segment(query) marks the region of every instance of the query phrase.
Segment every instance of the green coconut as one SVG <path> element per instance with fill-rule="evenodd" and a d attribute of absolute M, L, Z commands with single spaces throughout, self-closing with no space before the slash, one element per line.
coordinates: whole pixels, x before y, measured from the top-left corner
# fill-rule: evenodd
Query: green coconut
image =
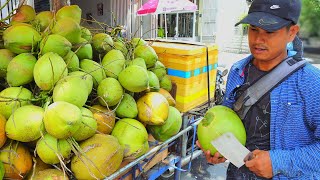
<path fill-rule="evenodd" d="M 33 157 L 33 167 L 31 171 L 30 171 L 25 179 L 28 180 L 33 180 L 35 179 L 35 175 L 40 171 L 41 171 L 52 168 L 53 167 L 49 164 L 44 163 L 39 157 L 40 156 L 35 156 L 37 157 Z M 32 148 L 36 149 L 36 145 L 37 141 L 36 143 L 35 141 L 34 146 L 32 146 Z"/>
<path fill-rule="evenodd" d="M 3 179 L 5 172 L 5 170 L 4 165 L 2 161 L 0 161 L 0 179 Z"/>
<path fill-rule="evenodd" d="M 68 76 L 76 76 L 82 78 L 84 80 L 87 87 L 88 93 L 89 96 L 91 92 L 93 87 L 93 79 L 91 75 L 81 71 L 75 71 L 70 73 L 69 72 Z"/>
<path fill-rule="evenodd" d="M 10 23 L 12 24 L 21 23 L 28 23 L 35 19 L 36 15 L 34 8 L 28 5 L 22 5 L 16 10 L 16 14 L 14 14 Z"/>
<path fill-rule="evenodd" d="M 19 142 L 20 141 L 13 141 L 11 140 L 10 142 L 6 143 L 6 145 L 1 148 L 0 155 L 0 162 L 3 162 L 5 171 L 4 179 L 24 179 L 24 178 L 31 170 L 33 166 L 32 159 L 32 157 L 29 150 L 24 144 Z"/>
<path fill-rule="evenodd" d="M 152 92 L 153 91 L 159 91 L 160 87 L 160 85 L 158 77 L 151 71 L 146 71 L 148 72 L 149 82 L 149 86 Z"/>
<path fill-rule="evenodd" d="M 67 174 L 60 170 L 56 169 L 44 169 L 46 170 L 38 171 L 33 178 L 35 180 L 69 180 L 68 176 L 67 175 Z"/>
<path fill-rule="evenodd" d="M 136 58 L 130 61 L 127 62 L 129 62 L 128 65 L 128 66 L 133 65 L 137 65 L 145 69 L 147 69 L 144 59 L 140 58 Z"/>
<path fill-rule="evenodd" d="M 71 169 L 77 179 L 103 179 L 117 171 L 119 168 L 123 159 L 123 149 L 119 143 L 116 137 L 109 135 L 95 134 L 95 135 L 79 144 L 80 146 L 84 153 L 84 154 L 77 155 L 73 156 L 71 163 Z"/>
<path fill-rule="evenodd" d="M 116 118 L 115 112 L 111 110 L 110 109 L 110 108 L 95 104 L 96 105 L 91 106 L 90 109 L 93 114 L 93 116 L 97 122 L 97 132 L 100 134 L 111 134 L 113 128 L 115 124 Z"/>
<path fill-rule="evenodd" d="M 16 55 L 9 50 L 7 49 L 0 49 L 0 77 L 6 77 L 7 69 L 7 67 L 9 63 L 13 58 Z"/>
<path fill-rule="evenodd" d="M 92 34 L 91 34 L 90 30 L 85 27 L 82 27 L 81 25 L 81 38 L 83 38 L 87 40 L 89 42 L 91 42 L 92 38 Z"/>
<path fill-rule="evenodd" d="M 153 125 L 163 125 L 168 117 L 169 107 L 168 101 L 166 99 L 163 95 L 157 92 L 150 92 L 139 98 L 137 102 L 138 112 L 138 119 L 142 122 L 146 124 Z"/>
<path fill-rule="evenodd" d="M 130 65 L 132 66 L 129 66 L 119 73 L 118 79 L 120 83 L 123 87 L 129 91 L 134 92 L 141 92 L 148 89 L 149 87 L 149 80 L 147 70 L 139 66 L 135 65 Z"/>
<path fill-rule="evenodd" d="M 169 76 L 167 75 L 165 75 L 160 81 L 160 87 L 168 91 L 169 92 L 171 91 L 172 87 L 172 82 Z"/>
<path fill-rule="evenodd" d="M 137 38 L 135 37 L 131 39 L 131 42 L 134 48 L 135 47 L 142 45 L 143 47 L 143 45 L 147 45 L 147 43 L 144 39 L 140 38 Z"/>
<path fill-rule="evenodd" d="M 3 32 L 3 36 L 4 44 L 5 48 L 17 54 L 30 52 L 35 51 L 38 44 L 41 40 L 41 35 L 30 25 L 28 25 L 23 23 L 20 23 L 13 25 L 8 28 Z"/>
<path fill-rule="evenodd" d="M 135 118 L 138 114 L 138 110 L 136 102 L 134 98 L 130 95 L 126 93 L 124 93 L 124 95 L 122 99 L 115 112 L 117 116 L 117 117 L 122 118 Z"/>
<path fill-rule="evenodd" d="M 58 81 L 53 90 L 53 101 L 56 102 L 61 101 L 68 102 L 77 106 L 80 108 L 81 107 L 85 104 L 88 98 L 88 89 L 84 79 L 79 76 L 67 76 Z"/>
<path fill-rule="evenodd" d="M 62 78 L 67 75 L 68 71 L 67 66 L 63 59 L 57 54 L 52 52 L 48 52 L 39 58 L 34 67 L 33 73 L 34 77 L 34 81 L 35 81 L 38 87 L 39 87 L 43 90 L 51 90 L 54 86 L 56 82 Z"/>
<path fill-rule="evenodd" d="M 33 98 L 32 92 L 29 90 L 25 88 L 21 87 L 10 87 L 5 89 L 0 92 L 0 114 L 2 114 L 7 120 L 11 115 L 12 113 L 16 111 L 19 107 L 31 104 L 30 100 Z"/>
<path fill-rule="evenodd" d="M 112 40 L 111 36 L 105 33 L 97 33 L 99 34 L 95 34 L 92 39 L 92 46 L 95 51 L 101 54 L 103 54 L 111 50 L 114 44 L 113 40 Z"/>
<path fill-rule="evenodd" d="M 124 150 L 124 158 L 127 159 L 133 160 L 141 156 L 146 153 L 149 149 L 148 138 L 148 134 L 146 129 L 144 125 L 136 119 L 125 118 L 116 122 L 115 126 L 112 132 L 112 135 L 118 139 L 120 144 L 123 146 Z"/>
<path fill-rule="evenodd" d="M 73 138 L 77 141 L 81 141 L 87 139 L 91 137 L 96 133 L 97 127 L 97 122 L 94 118 L 93 114 L 89 109 L 82 107 L 80 109 L 82 113 L 82 116 L 80 128 L 73 134 Z"/>
<path fill-rule="evenodd" d="M 4 49 L 5 48 L 4 45 L 4 41 L 1 33 L 0 35 L 0 49 Z"/>
<path fill-rule="evenodd" d="M 175 108 L 171 106 L 169 106 L 169 110 L 168 117 L 163 125 L 148 125 L 147 128 L 152 135 L 156 140 L 161 141 L 163 142 L 167 140 L 178 133 L 180 131 L 182 124 L 182 117 L 179 111 Z"/>
<path fill-rule="evenodd" d="M 27 105 L 19 108 L 11 115 L 6 124 L 6 128 L 5 129 L 7 137 L 11 139 L 23 142 L 28 142 L 33 141 L 39 139 L 44 131 L 43 121 L 44 109 L 40 107 L 32 105 Z"/>
<path fill-rule="evenodd" d="M 126 44 L 124 42 L 120 41 L 116 41 L 115 43 L 114 41 L 114 48 L 121 51 L 124 56 L 127 57 L 128 53 L 128 49 L 126 48 Z"/>
<path fill-rule="evenodd" d="M 102 61 L 102 65 L 104 68 L 105 72 L 108 78 L 109 77 L 117 78 L 120 72 L 124 69 L 125 65 L 125 59 L 121 51 L 113 49 L 114 50 L 111 50 L 104 56 Z"/>
<path fill-rule="evenodd" d="M 7 81 L 10 86 L 19 86 L 27 84 L 33 81 L 33 70 L 37 60 L 31 53 L 23 53 L 16 56 L 12 59 L 8 65 L 7 69 L 7 73 L 6 77 Z"/>
<path fill-rule="evenodd" d="M 70 103 L 62 101 L 58 101 L 60 102 L 55 102 L 49 105 L 45 111 L 44 117 L 43 121 L 45 126 L 46 131 L 51 135 L 59 139 L 64 139 L 72 136 L 79 128 L 81 124 L 82 114 L 80 109 L 76 106 Z"/>
<path fill-rule="evenodd" d="M 40 43 L 40 50 L 41 54 L 46 54 L 44 53 L 52 52 L 56 53 L 60 56 L 63 57 L 67 55 L 70 52 L 72 45 L 66 38 L 58 34 L 52 34 L 42 39 Z"/>
<path fill-rule="evenodd" d="M 223 134 L 227 132 L 231 132 L 238 139 L 240 143 L 244 145 L 246 141 L 246 132 L 242 121 L 235 112 L 231 109 L 225 106 L 217 105 L 208 110 L 205 114 L 204 118 L 199 124 L 197 128 L 197 133 L 198 139 L 201 145 L 204 150 L 210 150 L 212 156 L 218 151 L 211 145 L 211 141 L 217 138 Z"/>
<path fill-rule="evenodd" d="M 3 115 L 0 115 L 0 148 L 5 144 L 8 138 L 7 137 L 5 132 L 5 128 L 7 120 Z"/>
<path fill-rule="evenodd" d="M 95 88 L 98 87 L 99 83 L 104 79 L 106 78 L 106 75 L 104 70 L 102 66 L 98 63 L 92 60 L 86 59 L 84 59 L 80 61 L 80 66 L 81 70 L 82 70 L 88 74 L 90 74 L 93 78 L 93 84 Z"/>
<path fill-rule="evenodd" d="M 67 55 L 63 57 L 64 60 L 67 66 L 68 70 L 68 72 L 78 71 L 80 66 L 79 58 L 78 57 L 73 51 L 69 51 Z"/>
<path fill-rule="evenodd" d="M 82 11 L 78 5 L 71 5 L 69 6 L 65 6 L 59 9 L 56 14 L 56 18 L 58 21 L 62 19 L 68 18 L 72 18 L 77 24 L 80 24 L 81 20 L 81 17 Z"/>
<path fill-rule="evenodd" d="M 153 65 L 155 66 L 149 69 L 156 74 L 159 80 L 160 80 L 167 74 L 166 69 L 166 68 L 160 61 L 156 61 L 155 65 Z"/>
<path fill-rule="evenodd" d="M 81 37 L 81 28 L 79 24 L 80 23 L 75 22 L 72 18 L 67 17 L 57 21 L 52 30 L 53 35 L 54 34 L 58 34 L 63 36 L 67 39 L 73 44 L 75 44 L 80 43 Z"/>
<path fill-rule="evenodd" d="M 36 15 L 35 20 L 35 24 L 40 26 L 40 31 L 42 32 L 48 28 L 48 27 L 52 28 L 54 20 L 53 21 L 54 17 L 54 13 L 50 11 L 43 11 L 41 12 L 40 12 Z"/>
<path fill-rule="evenodd" d="M 137 57 L 144 59 L 146 64 L 147 68 L 153 67 L 158 59 L 158 57 L 156 53 L 152 47 L 147 45 L 143 45 L 136 47 L 134 50 L 134 54 L 135 58 L 139 58 Z"/>
<path fill-rule="evenodd" d="M 75 45 L 73 49 L 76 53 L 78 57 L 80 60 L 85 59 L 92 59 L 93 57 L 93 52 L 91 44 L 87 42 L 89 41 L 85 40 L 87 39 L 81 38 L 80 43 Z"/>
<path fill-rule="evenodd" d="M 169 92 L 166 90 L 162 88 L 160 88 L 158 92 L 164 96 L 167 100 L 170 106 L 171 106 L 175 107 L 176 103 L 176 101 L 170 93 L 171 92 Z"/>
<path fill-rule="evenodd" d="M 59 139 L 47 133 L 42 138 L 38 140 L 36 147 L 36 151 L 38 155 L 42 161 L 48 164 L 56 164 L 60 162 L 59 160 L 59 156 L 61 158 L 68 158 L 71 153 L 71 149 L 72 149 L 71 145 L 64 139 Z"/>
<path fill-rule="evenodd" d="M 97 93 L 99 97 L 99 102 L 104 106 L 113 106 L 117 104 L 121 99 L 124 92 L 123 93 L 123 89 L 121 85 L 116 79 L 112 78 L 105 78 L 105 79 L 101 81 L 97 89 Z"/>

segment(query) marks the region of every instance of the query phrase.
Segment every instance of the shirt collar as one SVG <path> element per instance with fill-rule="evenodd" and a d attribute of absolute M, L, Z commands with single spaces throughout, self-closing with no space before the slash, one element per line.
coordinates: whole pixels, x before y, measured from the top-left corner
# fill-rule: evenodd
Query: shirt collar
<path fill-rule="evenodd" d="M 239 61 L 234 64 L 233 69 L 237 71 L 239 75 L 239 76 L 244 77 L 244 71 L 246 66 L 253 58 L 252 54 L 251 56 L 250 54 L 249 56 Z"/>
<path fill-rule="evenodd" d="M 244 77 L 244 71 L 246 66 L 253 58 L 252 54 L 250 54 L 250 55 L 246 57 L 235 63 L 233 69 L 237 71 L 239 75 L 239 76 Z M 288 51 L 288 56 L 286 57 L 293 57 L 291 56 L 295 55 L 296 52 L 294 51 Z"/>

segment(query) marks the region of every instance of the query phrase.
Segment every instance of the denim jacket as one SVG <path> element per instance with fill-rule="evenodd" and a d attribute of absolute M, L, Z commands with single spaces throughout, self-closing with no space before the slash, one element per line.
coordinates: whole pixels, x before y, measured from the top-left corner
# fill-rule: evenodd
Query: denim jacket
<path fill-rule="evenodd" d="M 304 67 L 298 70 L 281 83 L 270 92 L 271 111 L 270 122 L 270 146 L 271 150 L 269 152 L 272 164 L 274 179 L 320 179 L 320 70 L 308 63 Z M 233 108 L 233 104 L 235 101 L 233 91 L 236 87 L 241 85 L 245 82 L 244 73 L 244 68 L 251 61 L 252 55 L 235 63 L 231 68 L 228 77 L 226 90 L 223 105 Z"/>

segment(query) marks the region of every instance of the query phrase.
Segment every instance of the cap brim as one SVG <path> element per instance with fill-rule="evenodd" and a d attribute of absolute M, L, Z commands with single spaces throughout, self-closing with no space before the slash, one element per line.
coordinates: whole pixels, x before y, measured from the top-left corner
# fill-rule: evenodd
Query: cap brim
<path fill-rule="evenodd" d="M 273 32 L 278 30 L 292 23 L 292 22 L 271 14 L 263 12 L 253 12 L 249 14 L 243 19 L 234 25 L 236 26 L 240 24 L 249 24 L 263 29 L 269 32 Z"/>

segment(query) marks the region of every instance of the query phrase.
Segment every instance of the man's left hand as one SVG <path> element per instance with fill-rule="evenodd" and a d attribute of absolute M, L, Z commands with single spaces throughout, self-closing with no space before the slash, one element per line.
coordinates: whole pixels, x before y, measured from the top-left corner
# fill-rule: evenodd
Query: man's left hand
<path fill-rule="evenodd" d="M 251 161 L 246 161 L 245 165 L 249 168 L 250 172 L 251 171 L 257 175 L 261 177 L 268 178 L 272 178 L 273 175 L 272 170 L 272 166 L 270 156 L 268 151 L 256 150 L 255 150 L 252 152 L 254 157 Z"/>

